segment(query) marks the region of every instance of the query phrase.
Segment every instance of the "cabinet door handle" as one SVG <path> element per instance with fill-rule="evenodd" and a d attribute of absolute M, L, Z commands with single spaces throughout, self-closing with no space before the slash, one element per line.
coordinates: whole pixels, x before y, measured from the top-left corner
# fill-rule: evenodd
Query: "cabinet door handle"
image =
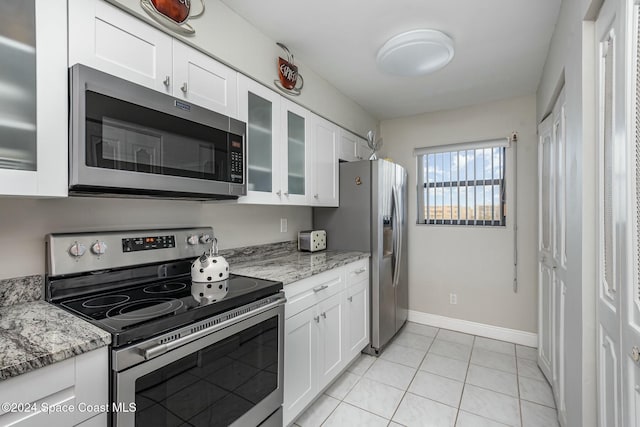
<path fill-rule="evenodd" d="M 351 296 L 346 299 L 350 302 L 354 301 L 353 300 L 353 297 Z"/>
<path fill-rule="evenodd" d="M 325 320 L 327 316 L 326 317 L 326 312 L 322 312 L 324 313 L 321 313 L 321 315 Z"/>
<path fill-rule="evenodd" d="M 163 82 L 163 83 L 165 86 L 165 87 L 169 88 L 170 84 L 170 76 L 166 76 Z"/>
<path fill-rule="evenodd" d="M 289 195 L 289 193 L 287 192 L 282 193 L 284 194 L 284 196 L 288 197 Z"/>
<path fill-rule="evenodd" d="M 316 323 L 319 323 L 320 321 L 320 316 L 314 316 L 314 319 Z"/>
<path fill-rule="evenodd" d="M 314 194 L 314 198 L 317 199 L 319 198 L 319 194 Z"/>
<path fill-rule="evenodd" d="M 314 288 L 313 289 L 314 292 L 316 293 L 328 288 L 330 286 L 328 285 L 324 285 Z"/>
<path fill-rule="evenodd" d="M 187 82 L 184 82 L 181 88 L 182 92 L 186 94 L 188 91 L 188 86 Z"/>
<path fill-rule="evenodd" d="M 359 269 L 354 272 L 356 274 L 360 274 L 366 272 L 366 269 L 367 268 L 363 267 Z"/>
<path fill-rule="evenodd" d="M 275 193 L 280 197 L 281 197 L 282 193 L 281 190 L 279 190 Z"/>

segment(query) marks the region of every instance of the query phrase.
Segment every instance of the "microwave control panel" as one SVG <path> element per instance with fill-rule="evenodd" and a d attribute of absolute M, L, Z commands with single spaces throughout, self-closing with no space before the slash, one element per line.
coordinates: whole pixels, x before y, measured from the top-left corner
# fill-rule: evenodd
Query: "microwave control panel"
<path fill-rule="evenodd" d="M 230 178 L 232 183 L 243 183 L 244 156 L 243 155 L 243 144 L 241 136 L 231 135 L 230 147 L 231 167 L 231 174 Z"/>

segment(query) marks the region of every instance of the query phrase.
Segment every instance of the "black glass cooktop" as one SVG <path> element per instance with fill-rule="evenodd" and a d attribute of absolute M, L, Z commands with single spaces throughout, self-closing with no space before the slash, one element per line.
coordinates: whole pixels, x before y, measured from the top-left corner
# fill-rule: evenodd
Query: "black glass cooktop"
<path fill-rule="evenodd" d="M 117 290 L 68 299 L 60 302 L 60 306 L 112 333 L 112 346 L 116 347 L 147 338 L 241 306 L 276 293 L 282 290 L 283 283 L 231 274 L 227 280 L 209 283 L 192 295 L 192 283 L 189 275 L 122 288 Z"/>

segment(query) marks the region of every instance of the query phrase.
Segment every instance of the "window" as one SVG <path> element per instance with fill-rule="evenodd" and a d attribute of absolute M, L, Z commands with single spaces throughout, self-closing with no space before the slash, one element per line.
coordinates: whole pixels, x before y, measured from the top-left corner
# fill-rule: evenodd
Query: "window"
<path fill-rule="evenodd" d="M 506 213 L 505 168 L 505 154 L 509 139 L 495 140 L 416 149 L 418 168 L 418 188 L 423 190 L 418 192 L 418 223 L 431 224 L 497 226 L 505 226 Z"/>

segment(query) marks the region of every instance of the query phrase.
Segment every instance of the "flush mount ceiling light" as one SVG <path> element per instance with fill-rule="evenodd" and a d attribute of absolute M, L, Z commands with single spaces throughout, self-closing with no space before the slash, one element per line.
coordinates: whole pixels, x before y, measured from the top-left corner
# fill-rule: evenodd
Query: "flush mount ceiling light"
<path fill-rule="evenodd" d="M 441 69 L 449 63 L 454 55 L 454 47 L 453 40 L 448 36 L 440 31 L 428 29 L 420 29 L 402 33 L 391 38 L 382 46 L 378 52 L 376 60 L 380 69 L 390 74 L 405 76 L 415 76 L 427 74 Z"/>

